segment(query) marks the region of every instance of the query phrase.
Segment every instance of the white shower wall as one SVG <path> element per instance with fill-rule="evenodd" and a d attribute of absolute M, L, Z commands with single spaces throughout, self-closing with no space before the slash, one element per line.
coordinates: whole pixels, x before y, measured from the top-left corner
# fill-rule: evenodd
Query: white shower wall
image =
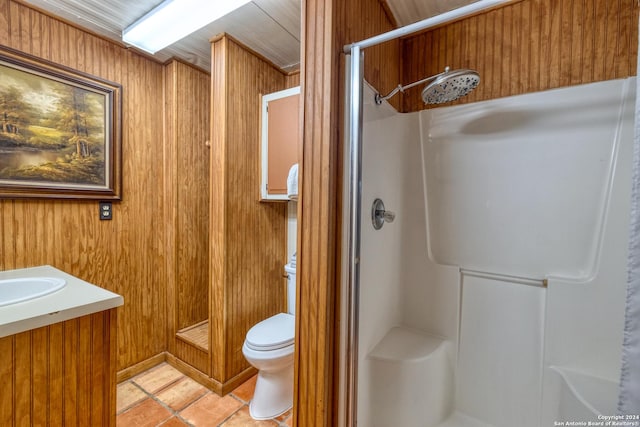
<path fill-rule="evenodd" d="M 362 195 L 362 221 L 359 335 L 358 394 L 358 426 L 377 426 L 370 410 L 373 390 L 371 378 L 372 362 L 367 356 L 393 326 L 402 325 L 421 330 L 440 337 L 448 337 L 455 344 L 458 327 L 458 290 L 459 274 L 457 268 L 436 265 L 428 260 L 427 253 L 425 217 L 419 132 L 419 119 L 417 114 L 399 114 L 387 104 L 377 106 L 373 101 L 375 92 L 365 84 L 364 97 Z M 397 214 L 394 222 L 385 224 L 381 230 L 375 231 L 371 222 L 371 205 L 377 197 L 384 201 L 386 209 Z"/>
<path fill-rule="evenodd" d="M 557 394 L 544 368 L 549 365 L 577 366 L 593 375 L 611 377 L 619 367 L 624 295 L 628 182 L 630 134 L 633 121 L 625 106 L 635 96 L 628 81 L 604 82 L 593 87 L 565 89 L 401 115 L 386 103 L 377 107 L 373 102 L 374 91 L 364 85 L 361 263 L 358 386 L 358 425 L 386 427 L 372 417 L 373 365 L 368 355 L 393 326 L 407 327 L 447 340 L 452 366 L 457 366 L 455 410 L 477 419 L 479 424 L 499 427 L 547 425 L 554 417 L 548 400 Z M 549 277 L 549 289 L 496 280 L 462 278 L 461 268 L 540 279 Z M 371 225 L 371 202 L 380 197 L 397 218 L 376 232 Z M 524 425 L 521 413 L 538 409 L 545 400 L 545 414 L 538 413 Z M 446 426 L 462 426 L 455 414 Z M 527 388 L 523 393 L 508 389 L 520 385 Z M 617 136 L 619 151 L 612 151 Z M 498 354 L 505 356 L 496 364 Z"/>

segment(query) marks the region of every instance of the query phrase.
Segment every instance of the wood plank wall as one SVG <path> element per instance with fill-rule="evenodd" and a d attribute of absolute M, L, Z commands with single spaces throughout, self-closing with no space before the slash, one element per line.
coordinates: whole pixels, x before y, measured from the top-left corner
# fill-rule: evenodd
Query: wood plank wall
<path fill-rule="evenodd" d="M 286 203 L 259 202 L 260 118 L 260 95 L 284 89 L 296 83 L 296 78 L 288 76 L 225 34 L 212 42 L 211 155 L 210 267 L 212 294 L 211 301 L 212 378 L 226 385 L 245 372 L 252 373 L 241 351 L 247 330 L 260 321 L 285 310 L 285 285 L 283 269 L 286 259 Z"/>
<path fill-rule="evenodd" d="M 112 309 L 45 327 L 32 330 L 0 339 L 0 383 L 3 387 L 0 402 L 0 426 L 95 426 L 114 427 L 116 419 L 116 374 L 115 369 L 116 347 L 115 339 L 116 329 L 116 310 Z"/>
<path fill-rule="evenodd" d="M 92 283 L 123 295 L 125 305 L 118 309 L 118 371 L 167 351 L 167 332 L 166 297 L 168 277 L 165 257 L 175 248 L 166 249 L 165 208 L 169 207 L 165 193 L 164 162 L 164 66 L 116 44 L 102 39 L 42 13 L 16 1 L 0 0 L 0 44 L 121 84 L 123 88 L 123 200 L 113 204 L 113 221 L 99 221 L 97 202 L 64 200 L 0 200 L 0 269 L 4 270 L 45 264 L 49 264 Z M 198 102 L 206 103 L 207 94 L 203 91 Z M 186 284 L 190 279 L 183 270 L 182 279 Z M 198 82 L 205 73 L 196 73 Z M 175 185 L 189 185 L 178 180 Z M 193 271 L 198 278 L 202 271 Z"/>
<path fill-rule="evenodd" d="M 208 295 L 209 289 L 209 149 L 206 144 L 209 138 L 209 105 L 210 75 L 174 59 L 166 65 L 164 74 L 165 92 L 165 139 L 164 170 L 166 206 L 165 236 L 166 242 L 168 352 L 206 374 L 210 374 L 209 354 L 176 338 L 176 332 L 181 329 L 209 319 Z"/>
<path fill-rule="evenodd" d="M 470 68 L 478 70 L 481 76 L 481 84 L 473 93 L 457 102 L 466 103 L 556 88 L 636 75 L 636 62 L 638 46 L 638 2 L 634 0 L 523 0 L 402 40 L 402 81 L 406 84 L 440 72 L 449 64 L 452 68 Z M 421 89 L 417 87 L 405 93 L 402 109 L 405 113 L 426 108 L 420 98 Z"/>
<path fill-rule="evenodd" d="M 340 307 L 339 294 L 339 252 L 342 172 L 342 156 L 344 96 L 344 57 L 341 46 L 393 29 L 392 21 L 388 18 L 382 5 L 378 0 L 306 0 L 303 4 L 303 19 L 302 86 L 304 97 L 304 129 L 300 187 L 297 279 L 298 283 L 296 331 L 296 381 L 294 393 L 294 423 L 298 426 L 338 426 L 338 347 L 337 342 L 340 325 L 336 307 Z M 365 79 L 382 90 L 390 90 L 399 83 L 399 40 L 369 49 L 365 57 Z"/>

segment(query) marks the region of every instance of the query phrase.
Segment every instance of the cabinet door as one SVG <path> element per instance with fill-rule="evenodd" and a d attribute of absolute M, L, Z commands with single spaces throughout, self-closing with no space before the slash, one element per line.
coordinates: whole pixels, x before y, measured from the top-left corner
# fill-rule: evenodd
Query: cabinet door
<path fill-rule="evenodd" d="M 300 87 L 290 89 L 263 96 L 262 103 L 262 148 L 261 152 L 262 166 L 261 200 L 288 200 L 287 193 L 287 179 L 290 168 L 298 161 L 298 145 L 301 138 L 299 114 L 300 108 Z"/>

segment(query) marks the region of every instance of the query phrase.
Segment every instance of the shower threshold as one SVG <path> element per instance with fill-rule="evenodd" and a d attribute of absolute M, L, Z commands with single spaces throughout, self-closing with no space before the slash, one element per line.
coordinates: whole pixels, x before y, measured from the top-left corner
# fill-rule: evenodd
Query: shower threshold
<path fill-rule="evenodd" d="M 176 333 L 177 338 L 197 348 L 206 352 L 209 350 L 209 321 L 206 320 L 193 325 L 183 328 Z"/>

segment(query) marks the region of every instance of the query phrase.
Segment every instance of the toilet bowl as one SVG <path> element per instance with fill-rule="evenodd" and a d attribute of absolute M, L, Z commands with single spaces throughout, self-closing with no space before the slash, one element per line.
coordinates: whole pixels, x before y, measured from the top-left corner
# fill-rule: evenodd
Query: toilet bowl
<path fill-rule="evenodd" d="M 285 267 L 288 277 L 287 281 L 288 313 L 279 313 L 254 325 L 248 332 L 242 348 L 243 354 L 247 361 L 259 371 L 253 397 L 249 405 L 249 410 L 251 417 L 257 420 L 262 420 L 274 418 L 288 411 L 293 406 L 293 381 L 295 316 L 295 253 L 290 262 Z"/>
<path fill-rule="evenodd" d="M 274 418 L 284 413 L 292 407 L 293 395 L 294 332 L 295 328 L 294 316 L 287 313 L 280 313 L 257 324 L 249 330 L 243 348 L 243 353 L 248 362 L 259 370 L 254 395 L 249 405 L 250 415 L 255 419 L 261 420 Z"/>

